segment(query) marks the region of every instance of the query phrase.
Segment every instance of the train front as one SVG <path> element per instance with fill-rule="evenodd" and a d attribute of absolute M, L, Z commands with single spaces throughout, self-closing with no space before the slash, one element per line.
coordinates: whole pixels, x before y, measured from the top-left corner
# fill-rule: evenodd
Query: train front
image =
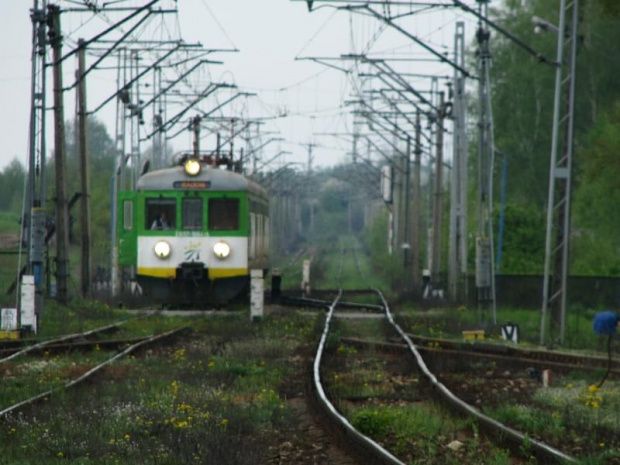
<path fill-rule="evenodd" d="M 170 305 L 197 305 L 227 302 L 247 288 L 249 275 L 248 238 L 250 234 L 250 203 L 254 203 L 249 181 L 241 175 L 190 157 L 182 165 L 149 173 L 139 179 L 136 192 L 122 192 L 119 196 L 119 264 L 135 268 L 135 277 L 145 296 L 151 300 Z"/>

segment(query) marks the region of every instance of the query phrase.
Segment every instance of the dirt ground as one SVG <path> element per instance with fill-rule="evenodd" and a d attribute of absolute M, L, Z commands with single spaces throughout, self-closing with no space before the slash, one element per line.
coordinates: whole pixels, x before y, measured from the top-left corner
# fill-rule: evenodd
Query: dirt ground
<path fill-rule="evenodd" d="M 17 249 L 19 246 L 19 236 L 17 235 L 0 235 L 0 250 L 4 250 Z"/>

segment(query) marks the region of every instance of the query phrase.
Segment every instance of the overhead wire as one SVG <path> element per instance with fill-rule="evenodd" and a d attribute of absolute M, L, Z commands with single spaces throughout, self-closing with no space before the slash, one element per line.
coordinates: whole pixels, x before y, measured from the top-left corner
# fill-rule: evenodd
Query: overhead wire
<path fill-rule="evenodd" d="M 326 20 L 319 28 L 315 33 L 306 43 L 302 48 L 295 56 L 297 58 L 301 57 L 300 56 L 306 49 L 318 36 L 331 21 L 338 11 L 339 10 L 334 10 L 332 13 Z"/>
<path fill-rule="evenodd" d="M 204 7 L 217 25 L 220 29 L 221 33 L 222 32 L 229 42 L 233 47 L 233 48 L 237 50 L 238 48 L 228 34 L 225 29 L 219 21 L 216 16 L 208 5 L 206 1 L 207 0 L 201 0 L 201 2 Z"/>

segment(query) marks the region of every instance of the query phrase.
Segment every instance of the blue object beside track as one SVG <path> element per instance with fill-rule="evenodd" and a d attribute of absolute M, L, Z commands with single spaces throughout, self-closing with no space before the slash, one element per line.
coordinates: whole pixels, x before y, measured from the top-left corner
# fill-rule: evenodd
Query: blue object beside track
<path fill-rule="evenodd" d="M 602 335 L 612 335 L 616 334 L 616 330 L 619 319 L 619 315 L 612 311 L 604 311 L 606 312 L 601 312 L 595 315 L 593 326 L 593 330 L 595 334 Z"/>

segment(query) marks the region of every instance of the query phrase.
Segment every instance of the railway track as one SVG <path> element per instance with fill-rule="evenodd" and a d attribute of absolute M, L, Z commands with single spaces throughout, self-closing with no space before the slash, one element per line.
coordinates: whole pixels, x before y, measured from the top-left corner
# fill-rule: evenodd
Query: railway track
<path fill-rule="evenodd" d="M 432 346 L 444 350 L 452 350 L 465 351 L 474 356 L 478 354 L 484 354 L 489 356 L 506 357 L 537 363 L 551 364 L 558 367 L 575 368 L 590 370 L 606 368 L 609 362 L 607 357 L 583 355 L 559 351 L 554 351 L 531 348 L 516 347 L 511 345 L 486 343 L 473 341 L 468 342 L 437 338 L 431 338 L 407 334 L 418 346 Z M 612 360 L 611 364 L 613 372 L 620 373 L 620 360 Z"/>
<path fill-rule="evenodd" d="M 0 356 L 5 355 L 0 359 L 0 363 L 8 362 L 18 357 L 34 352 L 45 350 L 50 347 L 59 346 L 69 347 L 77 341 L 85 342 L 85 339 L 107 333 L 118 331 L 120 327 L 132 320 L 123 320 L 123 321 L 107 325 L 83 332 L 70 334 L 47 340 L 31 344 L 24 347 L 22 340 L 17 344 L 2 344 L 0 351 Z"/>
<path fill-rule="evenodd" d="M 608 359 L 601 357 L 551 352 L 490 344 L 481 344 L 443 339 L 421 337 L 408 335 L 417 346 L 419 351 L 429 359 L 434 366 L 440 365 L 447 360 L 458 363 L 457 361 L 490 361 L 505 364 L 519 369 L 533 367 L 539 370 L 550 369 L 559 373 L 568 373 L 572 371 L 581 371 L 592 372 L 607 368 Z M 382 350 L 391 350 L 401 352 L 408 352 L 407 344 L 386 342 L 382 343 L 355 338 L 346 338 L 342 341 L 353 346 L 359 346 L 372 345 Z M 620 364 L 612 359 L 611 375 L 620 375 Z"/>
<path fill-rule="evenodd" d="M 577 463 L 574 458 L 540 441 L 536 440 L 485 415 L 477 408 L 470 405 L 460 399 L 441 382 L 437 378 L 429 369 L 419 350 L 410 337 L 396 323 L 382 294 L 377 291 L 382 303 L 385 314 L 385 318 L 399 335 L 407 348 L 410 356 L 414 359 L 422 378 L 431 386 L 430 393 L 444 404 L 461 415 L 473 418 L 490 437 L 502 438 L 502 442 L 509 445 L 515 450 L 526 447 L 544 463 Z M 363 463 L 400 464 L 405 463 L 372 439 L 364 435 L 354 428 L 349 420 L 341 414 L 330 400 L 322 379 L 321 366 L 333 318 L 342 298 L 341 291 L 328 307 L 324 328 L 318 346 L 313 365 L 313 383 L 312 387 L 315 401 L 333 428 L 338 431 L 341 438 L 348 444 L 349 449 L 357 451 L 357 455 Z"/>
<path fill-rule="evenodd" d="M 553 351 L 530 348 L 515 347 L 510 345 L 464 341 L 441 338 L 433 338 L 406 333 L 418 350 L 431 356 L 448 356 L 455 355 L 477 359 L 484 359 L 502 361 L 512 361 L 513 363 L 544 368 L 554 368 L 562 372 L 573 370 L 595 371 L 607 368 L 609 361 L 607 357 L 583 355 L 559 351 Z M 317 308 L 329 308 L 331 304 L 329 300 L 314 298 L 290 297 L 283 297 L 283 302 L 293 305 Z M 339 301 L 338 308 L 363 310 L 369 313 L 384 313 L 384 306 L 350 301 Z M 377 346 L 381 346 L 385 349 L 406 350 L 407 345 L 400 343 L 381 343 L 371 342 Z M 620 361 L 613 359 L 611 363 L 611 369 L 610 374 L 620 375 Z M 370 342 L 362 339 L 348 338 L 347 343 L 364 345 Z"/>
<path fill-rule="evenodd" d="M 188 327 L 185 326 L 159 334 L 153 334 L 148 337 L 108 341 L 110 347 L 126 346 L 122 351 L 91 368 L 84 373 L 66 382 L 59 386 L 45 391 L 0 410 L 0 418 L 16 413 L 34 404 L 49 398 L 53 395 L 79 385 L 90 379 L 115 362 L 146 346 L 155 344 L 171 338 L 188 329 Z M 24 354 L 39 350 L 45 350 L 59 346 L 65 349 L 84 347 L 92 348 L 98 345 L 107 343 L 104 341 L 75 341 L 71 343 L 66 342 L 60 343 L 59 342 L 100 333 L 102 328 L 78 334 L 74 334 L 37 344 L 17 352 L 1 360 L 0 364 Z M 110 325 L 104 329 L 108 330 L 114 325 Z"/>
<path fill-rule="evenodd" d="M 598 441 L 589 436 L 595 426 L 589 426 L 589 432 L 580 431 L 571 415 L 555 411 L 553 405 L 540 402 L 538 396 L 564 396 L 574 404 L 588 407 L 587 397 L 592 395 L 592 378 L 598 376 L 596 370 L 606 369 L 608 359 L 601 357 L 481 342 L 469 342 L 416 336 L 402 331 L 392 316 L 385 299 L 380 295 L 381 306 L 369 299 L 371 292 L 378 296 L 377 291 L 361 287 L 359 283 L 368 282 L 355 248 L 340 248 L 340 260 L 331 267 L 339 270 L 338 277 L 330 282 L 337 285 L 313 291 L 312 299 L 288 295 L 285 301 L 291 305 L 319 308 L 326 311 L 326 321 L 338 321 L 338 325 L 361 327 L 358 321 L 384 319 L 392 327 L 398 338 L 385 337 L 386 342 L 370 342 L 377 348 L 370 351 L 398 350 L 400 360 L 405 352 L 414 363 L 423 385 L 430 386 L 422 395 L 408 395 L 412 399 L 423 402 L 429 396 L 437 399 L 460 417 L 471 418 L 492 442 L 511 449 L 517 464 L 522 457 L 536 456 L 540 463 L 573 463 L 589 454 L 600 455 L 600 449 L 579 447 L 586 443 L 615 450 L 616 442 L 606 430 L 602 433 L 605 439 Z M 357 439 L 350 420 L 337 418 L 344 412 L 355 411 L 355 403 L 365 402 L 365 396 L 337 397 L 335 404 L 330 394 L 331 375 L 322 373 L 320 367 L 317 375 L 314 369 L 313 378 L 326 378 L 327 385 L 311 387 L 317 406 L 350 449 L 358 451 L 358 460 L 362 463 L 392 463 L 393 458 L 373 456 L 374 445 L 368 446 L 365 439 Z M 564 441 L 561 436 L 538 427 L 530 429 L 526 421 L 517 421 L 506 414 L 496 415 L 496 408 L 518 407 L 528 409 L 546 409 L 543 414 L 552 414 L 566 422 L 566 427 L 576 439 L 570 442 Z M 549 391 L 541 390 L 540 374 L 546 369 L 559 374 Z M 340 278 L 343 268 L 343 262 L 353 255 L 356 261 L 355 267 L 346 261 L 347 272 L 360 274 L 358 282 Z M 358 337 L 356 341 L 352 338 L 339 338 L 345 351 L 349 345 L 367 346 L 369 342 Z M 394 398 L 369 396 L 371 401 L 407 401 L 407 396 L 400 393 Z M 338 289 L 343 284 L 354 287 L 354 292 Z M 612 367 L 611 375 L 618 374 L 617 361 Z M 339 356 L 332 349 L 328 356 Z M 344 399 L 343 410 L 338 408 Z M 349 319 L 341 325 L 340 320 Z M 331 339 L 325 335 L 322 340 Z"/>

